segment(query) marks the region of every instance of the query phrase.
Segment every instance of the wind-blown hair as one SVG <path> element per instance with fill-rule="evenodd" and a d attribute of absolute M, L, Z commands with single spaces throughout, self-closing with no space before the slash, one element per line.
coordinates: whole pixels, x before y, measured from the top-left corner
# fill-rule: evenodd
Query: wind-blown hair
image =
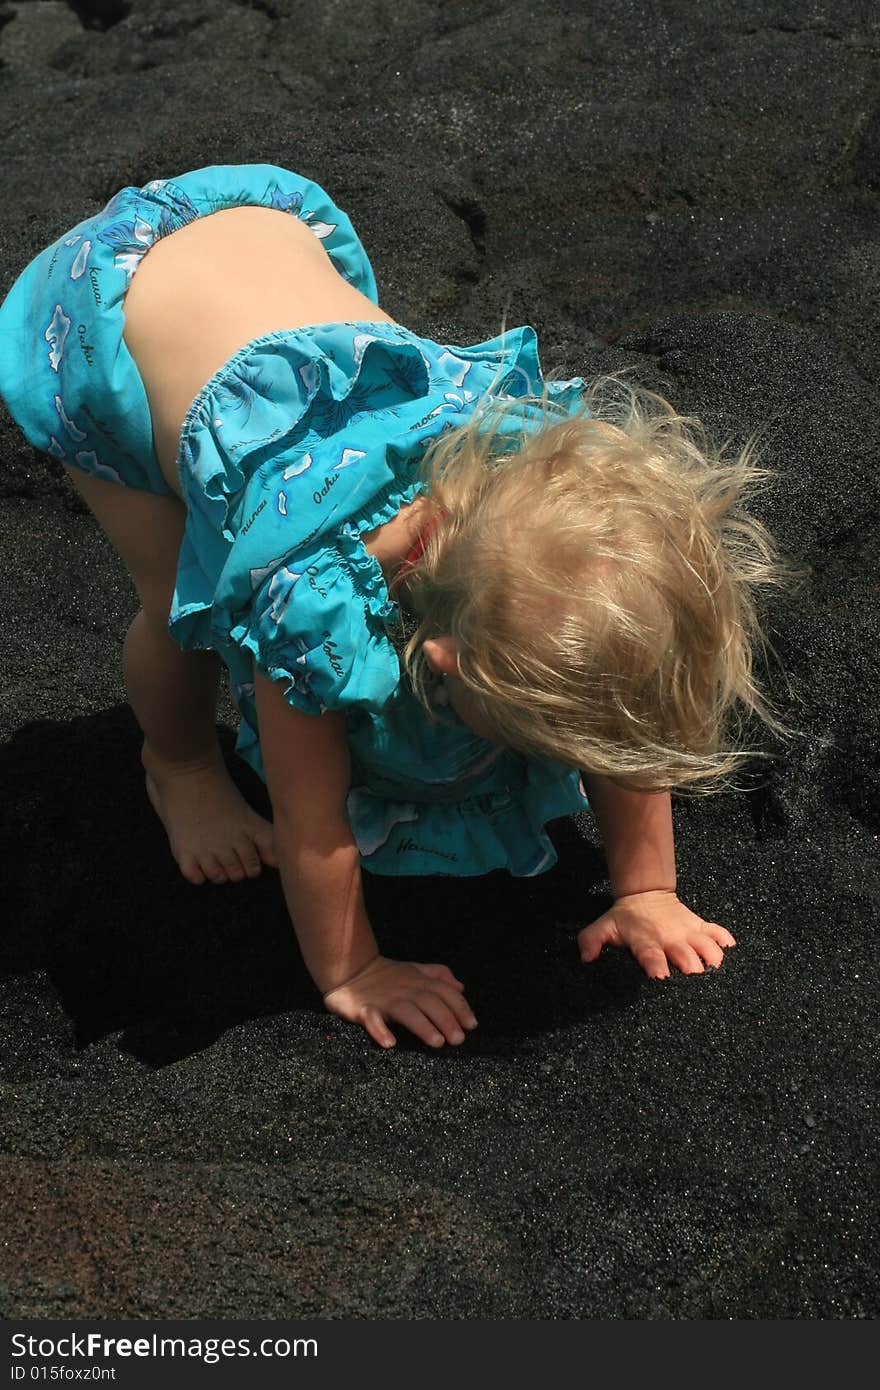
<path fill-rule="evenodd" d="M 731 460 L 711 443 L 699 419 L 678 414 L 666 399 L 618 372 L 597 377 L 572 406 L 541 397 L 493 398 L 488 392 L 469 423 L 436 438 L 422 461 L 422 481 L 441 513 L 421 559 L 406 571 L 408 602 L 419 624 L 401 653 L 412 687 L 431 718 L 434 682 L 422 651 L 423 640 L 451 634 L 457 644 L 461 680 L 493 742 L 651 792 L 681 787 L 705 796 L 726 789 L 730 773 L 761 752 L 742 745 L 743 721 L 754 714 L 783 738 L 790 736 L 753 676 L 753 645 L 767 646 L 755 604 L 760 587 L 790 585 L 810 572 L 783 562 L 768 531 L 743 505 L 775 471 L 755 466 L 755 436 Z"/>

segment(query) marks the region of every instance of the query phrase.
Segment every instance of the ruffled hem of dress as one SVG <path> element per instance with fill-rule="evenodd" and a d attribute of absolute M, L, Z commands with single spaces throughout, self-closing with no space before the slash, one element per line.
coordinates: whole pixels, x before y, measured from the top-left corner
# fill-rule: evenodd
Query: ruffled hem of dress
<path fill-rule="evenodd" d="M 267 333 L 249 341 L 227 360 L 201 389 L 187 411 L 181 429 L 176 471 L 186 496 L 189 490 L 181 467 L 186 457 L 192 469 L 195 455 L 205 452 L 196 435 L 199 424 L 209 435 L 214 454 L 204 471 L 193 467 L 200 488 L 195 504 L 206 502 L 222 535 L 231 542 L 236 534 L 229 524 L 249 480 L 242 463 L 268 441 L 248 441 L 233 455 L 216 432 L 223 422 L 215 418 L 221 401 L 241 388 L 235 385 L 250 357 L 277 342 L 299 350 L 304 358 L 294 376 L 300 396 L 298 407 L 285 400 L 285 431 L 276 434 L 268 446 L 276 460 L 285 456 L 284 436 L 292 436 L 302 426 L 316 401 L 343 407 L 352 400 L 375 420 L 399 414 L 399 405 L 374 408 L 358 401 L 367 364 L 373 353 L 393 350 L 406 358 L 419 379 L 419 389 L 412 389 L 413 402 L 427 395 L 431 377 L 426 348 L 446 370 L 460 374 L 463 382 L 472 367 L 496 365 L 495 387 L 498 396 L 510 400 L 531 395 L 542 383 L 548 387 L 551 402 L 563 409 L 579 396 L 584 383 L 580 377 L 558 382 L 545 379 L 540 368 L 535 330 L 529 324 L 480 344 L 465 346 L 434 343 L 393 322 L 364 320 L 332 322 Z M 340 365 L 321 348 L 321 333 L 342 328 L 364 329 L 362 345 L 355 349 L 354 369 Z M 454 389 L 447 393 L 441 408 L 461 407 L 475 398 L 466 388 L 462 395 Z M 523 418 L 532 414 L 534 407 L 524 405 Z M 436 407 L 422 424 L 440 415 Z"/>
<path fill-rule="evenodd" d="M 506 791 L 472 795 L 454 803 L 427 803 L 415 801 L 393 801 L 373 795 L 367 787 L 352 788 L 347 801 L 348 816 L 359 851 L 361 868 L 380 876 L 447 875 L 475 877 L 504 868 L 512 877 L 536 877 L 552 869 L 559 858 L 545 827 L 549 822 L 590 808 L 579 775 L 573 771 L 554 780 L 530 777 L 519 798 Z"/>
<path fill-rule="evenodd" d="M 335 547 L 347 568 L 353 591 L 362 602 L 369 628 L 364 635 L 364 650 L 369 649 L 372 680 L 368 698 L 335 701 L 333 708 L 347 708 L 360 702 L 374 709 L 391 697 L 398 685 L 400 670 L 396 652 L 385 631 L 385 626 L 397 613 L 397 606 L 388 596 L 384 574 L 377 559 L 367 551 L 360 535 L 396 514 L 411 489 L 390 489 L 387 504 L 371 513 L 381 518 L 359 528 L 346 522 L 337 534 Z M 290 660 L 291 636 L 279 625 L 274 634 L 266 636 L 259 626 L 263 615 L 253 604 L 245 619 L 225 628 L 226 610 L 221 610 L 212 621 L 212 635 L 250 653 L 259 669 L 273 681 L 285 681 L 283 693 L 290 704 L 309 713 L 323 713 L 328 707 L 322 698 L 312 690 L 309 675 L 318 647 L 310 647 L 303 641 L 296 662 Z M 256 729 L 246 728 L 243 719 L 238 748 L 240 753 L 258 740 Z"/>
<path fill-rule="evenodd" d="M 354 786 L 347 796 L 347 815 L 358 850 L 361 868 L 375 875 L 389 877 L 430 876 L 475 877 L 503 869 L 513 877 L 536 877 L 551 870 L 559 859 L 546 827 L 550 822 L 591 808 L 578 772 L 549 773 L 541 765 L 530 765 L 519 798 L 509 790 L 473 794 L 455 802 L 429 802 L 389 798 L 373 792 L 368 786 Z M 259 776 L 265 777 L 255 729 L 243 727 L 237 750 Z"/>
<path fill-rule="evenodd" d="M 418 478 L 407 483 L 393 482 L 374 496 L 357 523 L 345 522 L 336 533 L 332 547 L 324 547 L 310 558 L 320 561 L 328 549 L 332 552 L 325 561 L 326 569 L 343 568 L 366 621 L 360 652 L 369 669 L 370 684 L 358 698 L 339 698 L 332 708 L 347 708 L 360 703 L 376 711 L 393 695 L 400 679 L 400 659 L 385 629 L 398 618 L 398 605 L 389 595 L 386 580 L 379 561 L 367 549 L 361 537 L 391 519 L 425 489 Z M 301 642 L 296 657 L 292 659 L 291 636 L 281 623 L 267 633 L 266 606 L 256 602 L 237 612 L 222 604 L 208 584 L 204 600 L 174 608 L 168 627 L 174 639 L 184 650 L 218 649 L 234 678 L 243 653 L 250 653 L 260 671 L 273 681 L 284 681 L 284 694 L 290 704 L 308 713 L 323 713 L 329 706 L 311 687 L 309 674 L 322 647 Z M 283 608 L 285 564 L 282 560 L 269 581 L 269 596 Z M 256 731 L 242 723 L 238 752 L 258 741 Z"/>
<path fill-rule="evenodd" d="M 358 393 L 368 354 L 375 343 L 387 349 L 392 345 L 425 363 L 416 337 L 401 326 L 380 321 L 336 321 L 323 325 L 310 325 L 291 330 L 277 330 L 250 340 L 228 359 L 201 389 L 187 411 L 181 429 L 176 471 L 185 495 L 189 492 L 182 468 L 185 457 L 196 474 L 201 491 L 194 502 L 206 501 L 215 525 L 228 542 L 236 537 L 230 522 L 250 479 L 242 465 L 266 441 L 251 441 L 234 456 L 216 432 L 223 424 L 215 418 L 225 392 L 230 392 L 237 374 L 259 349 L 279 343 L 300 348 L 303 360 L 294 377 L 301 397 L 297 408 L 290 399 L 285 401 L 286 435 L 291 436 L 298 430 L 316 401 L 327 400 L 341 406 Z M 320 329 L 341 328 L 396 330 L 390 339 L 378 333 L 367 341 L 353 372 L 335 364 L 315 340 Z M 204 452 L 195 434 L 199 425 L 209 434 L 214 455 L 204 472 L 193 466 Z M 284 438 L 280 434 L 271 443 L 272 455 L 280 461 L 285 455 Z M 378 419 L 383 413 L 381 408 L 370 413 Z M 426 385 L 429 374 L 426 364 L 423 368 Z"/>

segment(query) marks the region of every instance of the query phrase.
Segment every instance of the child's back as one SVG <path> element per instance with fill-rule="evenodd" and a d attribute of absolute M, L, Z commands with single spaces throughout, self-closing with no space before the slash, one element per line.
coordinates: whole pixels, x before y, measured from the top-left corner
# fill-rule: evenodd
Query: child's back
<path fill-rule="evenodd" d="M 123 336 L 142 377 L 149 401 L 155 449 L 165 478 L 172 491 L 181 496 L 177 465 L 181 429 L 187 412 L 204 384 L 247 342 L 270 332 L 325 322 L 369 319 L 394 321 L 336 271 L 315 235 L 302 220 L 273 208 L 246 206 L 223 209 L 198 219 L 156 242 L 142 259 L 124 299 L 125 325 Z"/>

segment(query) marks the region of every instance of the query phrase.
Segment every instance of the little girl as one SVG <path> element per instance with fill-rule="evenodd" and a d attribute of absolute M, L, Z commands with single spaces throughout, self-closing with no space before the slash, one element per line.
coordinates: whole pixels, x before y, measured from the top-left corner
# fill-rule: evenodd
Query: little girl
<path fill-rule="evenodd" d="M 670 787 L 713 792 L 749 752 L 724 746 L 724 720 L 736 702 L 782 731 L 751 678 L 751 641 L 760 636 L 752 588 L 784 579 L 768 532 L 737 504 L 749 484 L 770 474 L 741 458 L 729 466 L 709 453 L 698 425 L 620 379 L 544 381 L 530 326 L 465 348 L 418 337 L 378 308 L 374 272 L 348 218 L 318 185 L 275 165 L 211 166 L 122 191 L 38 255 L 15 281 L 0 310 L 0 395 L 31 445 L 60 461 L 129 568 L 141 605 L 123 646 L 126 689 L 142 731 L 146 788 L 183 874 L 193 883 L 237 881 L 277 865 L 304 960 L 328 1008 L 390 1047 L 396 1022 L 430 1045 L 458 1044 L 476 1023 L 460 982 L 447 967 L 382 957 L 363 907 L 361 868 L 382 874 L 541 874 L 556 861 L 545 822 L 591 806 L 606 845 L 615 906 L 579 933 L 581 960 L 594 961 L 604 944 L 627 945 L 650 977 L 720 965 L 733 936 L 677 899 Z M 272 826 L 246 805 L 227 774 L 216 739 L 215 706 L 222 661 L 241 720 L 237 749 L 266 781 L 274 813 Z"/>

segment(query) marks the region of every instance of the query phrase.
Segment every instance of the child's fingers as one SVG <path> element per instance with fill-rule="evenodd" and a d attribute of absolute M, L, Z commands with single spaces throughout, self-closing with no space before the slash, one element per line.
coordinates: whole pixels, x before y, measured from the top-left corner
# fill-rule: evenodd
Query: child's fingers
<path fill-rule="evenodd" d="M 603 917 L 586 927 L 579 935 L 579 947 L 582 961 L 588 963 L 596 959 L 604 945 L 611 943 L 619 944 L 619 937 L 613 921 L 610 917 Z"/>
<path fill-rule="evenodd" d="M 440 997 L 460 1020 L 474 1016 L 469 1003 L 461 991 L 444 980 L 432 981 L 430 986 L 426 985 L 424 991 L 425 995 L 433 994 Z"/>
<path fill-rule="evenodd" d="M 374 1007 L 368 1007 L 364 1009 L 361 1021 L 363 1026 L 368 1033 L 380 1046 L 388 1047 L 395 1045 L 396 1039 L 387 1027 L 379 1010 Z"/>
<path fill-rule="evenodd" d="M 434 979 L 445 981 L 462 991 L 464 990 L 464 984 L 455 977 L 452 971 L 444 965 L 438 964 L 427 964 L 417 963 L 417 968 L 423 973 Z"/>
<path fill-rule="evenodd" d="M 704 924 L 703 931 L 707 934 L 722 947 L 732 947 L 736 945 L 736 941 L 729 931 L 719 924 L 711 922 Z"/>
<path fill-rule="evenodd" d="M 694 939 L 692 944 L 697 953 L 710 965 L 717 968 L 723 963 L 724 953 L 718 943 L 704 934 Z"/>
<path fill-rule="evenodd" d="M 443 1034 L 425 1013 L 422 1008 L 410 1000 L 398 999 L 388 1006 L 387 1011 L 389 1016 L 406 1027 L 416 1036 L 428 1045 L 434 1047 L 442 1046 L 445 1040 Z"/>
<path fill-rule="evenodd" d="M 438 993 L 425 991 L 418 996 L 418 1006 L 444 1037 L 446 1041 L 453 1045 L 458 1045 L 464 1041 L 465 1034 L 460 1022 L 445 1000 Z"/>
<path fill-rule="evenodd" d="M 669 978 L 670 973 L 669 966 L 666 955 L 659 946 L 641 946 L 632 949 L 636 959 L 644 971 L 650 978 L 659 979 Z"/>
<path fill-rule="evenodd" d="M 703 962 L 693 947 L 683 942 L 666 945 L 665 950 L 667 958 L 685 974 L 696 973 L 703 973 L 705 968 Z"/>
<path fill-rule="evenodd" d="M 462 993 L 453 987 L 442 982 L 438 981 L 434 988 L 434 992 L 442 998 L 462 1026 L 469 1029 L 477 1027 L 477 1020 L 468 1002 Z"/>

